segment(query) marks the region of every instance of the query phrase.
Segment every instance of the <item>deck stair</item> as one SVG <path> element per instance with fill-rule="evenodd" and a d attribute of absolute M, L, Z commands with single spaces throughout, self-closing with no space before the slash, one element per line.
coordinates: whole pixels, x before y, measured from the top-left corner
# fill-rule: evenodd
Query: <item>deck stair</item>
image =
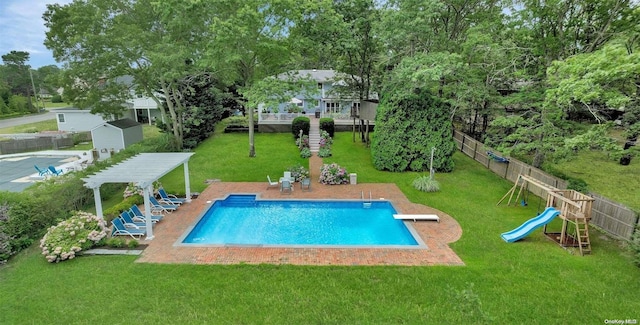
<path fill-rule="evenodd" d="M 251 207 L 256 205 L 256 196 L 254 195 L 231 195 L 225 199 L 223 204 L 224 206 L 239 207 Z"/>
<path fill-rule="evenodd" d="M 319 150 L 320 134 L 319 123 L 319 119 L 311 116 L 310 120 L 309 141 L 310 151 L 313 152 L 318 152 Z"/>

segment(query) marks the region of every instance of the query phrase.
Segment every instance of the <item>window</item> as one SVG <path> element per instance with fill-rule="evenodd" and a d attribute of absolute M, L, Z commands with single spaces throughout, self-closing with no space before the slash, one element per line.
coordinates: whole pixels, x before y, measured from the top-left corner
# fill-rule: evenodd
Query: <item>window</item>
<path fill-rule="evenodd" d="M 61 123 L 65 123 L 65 117 L 63 113 L 59 113 L 57 114 L 58 122 Z"/>
<path fill-rule="evenodd" d="M 338 102 L 326 102 L 326 110 L 324 110 L 328 113 L 339 113 L 340 111 L 340 103 Z"/>
<path fill-rule="evenodd" d="M 317 86 L 318 84 L 318 89 L 322 89 L 322 83 L 318 83 Z"/>

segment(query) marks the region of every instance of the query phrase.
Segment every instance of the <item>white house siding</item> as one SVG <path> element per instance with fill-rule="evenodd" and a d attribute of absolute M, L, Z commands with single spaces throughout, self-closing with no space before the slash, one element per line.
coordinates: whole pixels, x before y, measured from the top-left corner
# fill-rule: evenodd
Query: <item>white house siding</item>
<path fill-rule="evenodd" d="M 96 126 L 105 122 L 102 116 L 91 114 L 90 110 L 68 109 L 53 109 L 50 111 L 55 112 L 58 129 L 59 131 L 76 132 L 84 132 L 91 131 Z"/>
<path fill-rule="evenodd" d="M 123 136 L 122 135 L 122 130 L 115 128 L 105 123 L 101 126 L 96 128 L 91 131 L 93 142 L 94 147 L 97 151 L 99 156 L 99 160 L 103 160 L 108 158 L 111 156 L 111 152 L 117 152 L 124 148 Z"/>

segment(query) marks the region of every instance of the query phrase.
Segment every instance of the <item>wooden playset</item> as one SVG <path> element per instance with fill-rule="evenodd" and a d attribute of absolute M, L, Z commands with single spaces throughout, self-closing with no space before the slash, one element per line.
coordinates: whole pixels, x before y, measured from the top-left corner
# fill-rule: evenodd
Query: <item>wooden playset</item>
<path fill-rule="evenodd" d="M 529 185 L 535 186 L 543 190 L 547 194 L 546 203 L 546 207 L 553 207 L 560 211 L 559 217 L 562 221 L 562 227 L 561 232 L 547 232 L 547 225 L 544 226 L 544 234 L 550 239 L 554 241 L 563 247 L 578 247 L 581 255 L 592 253 L 589 236 L 589 222 L 591 218 L 592 203 L 594 199 L 582 193 L 572 190 L 561 190 L 528 176 L 520 174 L 514 185 L 501 199 L 497 204 L 498 205 L 509 197 L 507 205 L 510 205 L 517 189 L 518 191 L 514 201 L 517 203 L 524 191 L 529 191 Z"/>

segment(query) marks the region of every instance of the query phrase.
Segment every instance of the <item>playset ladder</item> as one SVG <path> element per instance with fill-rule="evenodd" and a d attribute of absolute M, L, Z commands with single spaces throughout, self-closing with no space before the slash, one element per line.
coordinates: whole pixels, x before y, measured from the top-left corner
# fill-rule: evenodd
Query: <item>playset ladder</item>
<path fill-rule="evenodd" d="M 575 220 L 576 236 L 581 255 L 590 254 L 591 252 L 590 238 L 589 237 L 588 223 L 586 218 L 576 218 Z"/>

